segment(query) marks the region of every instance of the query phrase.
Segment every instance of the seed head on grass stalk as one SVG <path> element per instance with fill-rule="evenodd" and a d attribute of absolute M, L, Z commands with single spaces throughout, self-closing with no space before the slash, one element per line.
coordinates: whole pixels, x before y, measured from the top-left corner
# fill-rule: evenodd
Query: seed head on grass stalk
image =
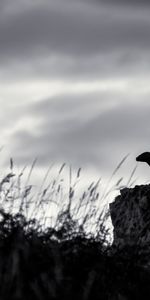
<path fill-rule="evenodd" d="M 54 165 L 55 164 L 51 164 L 48 169 L 44 177 L 41 185 L 39 189 L 38 194 L 36 197 L 35 201 L 35 205 L 37 208 L 38 210 L 40 206 L 42 201 L 43 201 L 43 198 L 46 194 L 48 190 L 48 187 L 43 190 L 44 185 L 52 168 Z"/>
<path fill-rule="evenodd" d="M 104 191 L 101 197 L 101 201 L 103 201 L 106 197 L 105 196 L 106 194 L 112 179 L 114 176 L 118 171 L 122 165 L 126 160 L 130 154 L 129 152 L 128 154 L 123 157 L 123 158 L 117 166 L 110 177 L 104 189 Z"/>
<path fill-rule="evenodd" d="M 37 159 L 36 157 L 33 161 L 28 175 L 27 180 L 25 184 L 25 186 L 27 186 L 30 180 L 32 173 L 37 161 Z"/>
<path fill-rule="evenodd" d="M 27 213 L 29 206 L 28 201 L 27 203 L 28 199 L 29 198 L 27 198 L 30 192 L 31 192 L 32 186 L 33 185 L 29 185 L 29 182 L 34 168 L 37 161 L 37 158 L 35 158 L 32 163 L 28 175 L 26 182 L 25 181 L 24 191 L 21 196 L 21 200 L 19 210 L 21 212 L 23 212 L 24 206 L 25 203 L 26 214 Z M 22 176 L 22 173 L 21 174 Z"/>
<path fill-rule="evenodd" d="M 46 210 L 46 206 L 45 208 L 46 212 L 48 208 L 49 211 L 51 210 L 51 204 L 55 203 L 56 204 L 58 205 L 57 200 L 59 196 L 62 192 L 61 184 L 62 180 L 60 179 L 60 175 L 66 164 L 64 163 L 61 167 L 56 178 L 53 179 L 52 182 L 49 183 L 47 187 L 44 188 L 44 185 L 51 169 L 53 165 L 50 166 L 43 180 L 42 184 L 40 188 L 40 192 L 38 192 L 38 194 L 36 202 L 36 208 L 34 212 L 35 213 L 36 211 L 36 215 L 41 209 L 44 211 L 44 206 L 48 205 L 48 207 Z M 43 213 L 44 215 L 44 212 Z"/>

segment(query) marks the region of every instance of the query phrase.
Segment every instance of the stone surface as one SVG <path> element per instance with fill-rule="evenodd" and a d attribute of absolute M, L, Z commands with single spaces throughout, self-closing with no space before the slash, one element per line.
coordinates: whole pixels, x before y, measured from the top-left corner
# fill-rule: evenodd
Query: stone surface
<path fill-rule="evenodd" d="M 119 191 L 121 192 L 110 205 L 110 214 L 112 222 L 114 229 L 113 231 L 114 235 L 114 240 L 113 244 L 117 246 L 134 245 L 144 246 L 149 245 L 150 247 L 150 184 L 146 185 L 140 185 L 133 188 L 125 188 Z"/>

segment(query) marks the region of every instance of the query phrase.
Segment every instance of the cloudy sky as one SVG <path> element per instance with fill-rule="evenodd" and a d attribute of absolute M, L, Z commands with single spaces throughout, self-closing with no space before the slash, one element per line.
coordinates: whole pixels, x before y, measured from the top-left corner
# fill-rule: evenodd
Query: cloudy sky
<path fill-rule="evenodd" d="M 8 165 L 10 156 L 14 158 L 17 165 L 24 166 L 38 156 L 38 174 L 47 168 L 50 163 L 60 166 L 64 162 L 70 164 L 75 168 L 82 167 L 89 178 L 102 176 L 108 177 L 124 155 L 130 153 L 129 161 L 126 168 L 122 172 L 122 176 L 129 177 L 135 165 L 135 156 L 144 151 L 150 151 L 150 16 L 150 5 L 148 0 L 143 1 L 133 0 L 46 0 L 0 0 L 0 112 L 1 144 L 4 148 L 1 154 L 1 163 L 3 167 Z M 146 166 L 140 165 L 137 170 L 140 182 L 146 174 L 150 176 L 150 172 Z"/>

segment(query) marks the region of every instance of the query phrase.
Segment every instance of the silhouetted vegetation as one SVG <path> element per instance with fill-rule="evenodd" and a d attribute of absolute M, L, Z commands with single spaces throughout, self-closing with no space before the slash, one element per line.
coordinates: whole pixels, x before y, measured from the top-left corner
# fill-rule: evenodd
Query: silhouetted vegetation
<path fill-rule="evenodd" d="M 58 200 L 62 195 L 60 175 L 64 166 L 61 167 L 57 179 L 53 180 L 49 186 L 45 188 L 43 183 L 37 196 L 33 199 L 32 191 L 32 186 L 28 184 L 33 167 L 32 165 L 25 187 L 21 186 L 21 180 L 22 172 L 16 177 L 13 168 L 13 162 L 11 159 L 10 164 L 10 173 L 3 178 L 0 183 L 0 201 L 1 206 L 0 213 L 0 299 L 19 300 L 30 299 L 34 300 L 59 299 L 81 299 L 85 300 L 94 299 L 149 299 L 150 295 L 150 268 L 143 267 L 143 250 L 148 261 L 149 253 L 148 249 L 143 249 L 136 246 L 126 247 L 120 249 L 113 246 L 110 241 L 110 233 L 107 224 L 109 217 L 109 212 L 106 208 L 102 211 L 98 211 L 97 203 L 99 196 L 97 190 L 99 182 L 91 184 L 76 203 L 74 197 L 75 193 L 76 181 L 73 183 L 70 168 L 70 178 L 69 191 L 67 197 L 68 201 L 61 202 L 60 209 L 54 219 L 46 216 L 45 211 L 52 205 L 60 206 Z M 79 169 L 77 173 L 76 180 L 78 180 L 81 170 Z M 110 192 L 106 189 L 103 198 Z"/>

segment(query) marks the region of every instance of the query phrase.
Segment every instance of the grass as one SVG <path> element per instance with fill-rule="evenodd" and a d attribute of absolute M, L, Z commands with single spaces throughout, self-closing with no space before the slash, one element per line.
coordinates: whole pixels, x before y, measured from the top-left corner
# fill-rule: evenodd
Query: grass
<path fill-rule="evenodd" d="M 80 180 L 81 169 L 78 170 L 74 180 L 72 173 L 72 167 L 69 168 L 69 185 L 66 193 L 63 192 L 63 182 L 62 177 L 65 164 L 62 165 L 58 173 L 57 177 L 53 179 L 46 186 L 46 181 L 51 171 L 52 165 L 48 170 L 42 182 L 37 194 L 34 193 L 33 187 L 30 183 L 32 173 L 37 160 L 34 160 L 27 177 L 26 182 L 22 180 L 24 173 L 24 169 L 17 175 L 15 174 L 13 159 L 10 159 L 10 172 L 0 181 L 0 286 L 0 300 L 19 300 L 30 299 L 34 300 L 59 299 L 79 299 L 84 300 L 95 299 L 148 299 L 146 295 L 150 295 L 149 287 L 150 285 L 150 275 L 148 270 L 143 270 L 140 266 L 136 264 L 139 253 L 134 247 L 120 250 L 112 248 L 110 236 L 110 230 L 107 225 L 109 218 L 109 211 L 106 205 L 102 209 L 98 209 L 101 203 L 104 203 L 113 190 L 119 190 L 123 185 L 123 178 L 119 178 L 113 186 L 110 185 L 112 180 L 127 158 L 128 154 L 120 162 L 111 176 L 105 188 L 101 192 L 99 189 L 101 181 L 100 179 L 96 182 L 92 182 L 82 194 L 76 197 L 77 186 Z M 134 167 L 128 181 L 128 187 L 135 183 L 133 179 L 136 169 Z"/>

